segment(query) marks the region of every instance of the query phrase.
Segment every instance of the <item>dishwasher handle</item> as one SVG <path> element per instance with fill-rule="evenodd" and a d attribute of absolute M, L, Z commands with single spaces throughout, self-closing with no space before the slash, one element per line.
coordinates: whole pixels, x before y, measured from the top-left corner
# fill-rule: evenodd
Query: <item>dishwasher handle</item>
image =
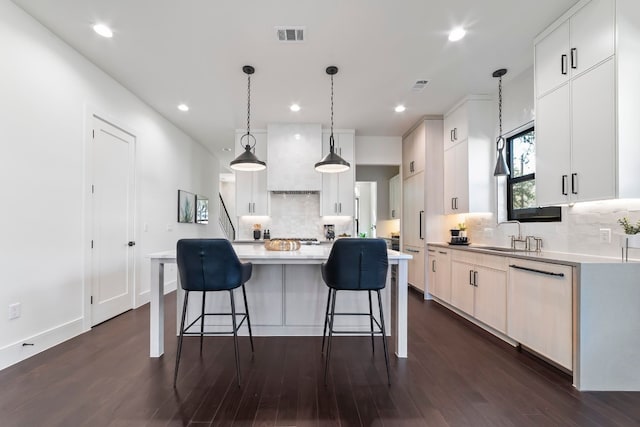
<path fill-rule="evenodd" d="M 527 267 L 520 266 L 512 264 L 508 266 L 515 269 L 517 269 L 535 273 L 547 275 L 557 277 L 565 277 L 564 273 L 558 273 L 541 270 Z"/>

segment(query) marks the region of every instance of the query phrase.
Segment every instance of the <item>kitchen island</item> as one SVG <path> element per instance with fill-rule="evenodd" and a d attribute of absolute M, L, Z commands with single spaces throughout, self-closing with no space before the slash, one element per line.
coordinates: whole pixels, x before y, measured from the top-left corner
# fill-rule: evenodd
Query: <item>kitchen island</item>
<path fill-rule="evenodd" d="M 319 266 L 328 258 L 331 249 L 330 245 L 319 245 L 303 246 L 297 251 L 268 251 L 261 245 L 245 245 L 233 245 L 239 258 L 244 262 L 250 262 L 254 264 L 252 278 L 245 284 L 254 336 L 305 335 L 322 335 L 328 289 L 322 280 Z M 388 328 L 387 335 L 392 335 L 397 357 L 407 358 L 407 263 L 411 255 L 388 250 L 389 268 L 397 268 L 396 283 L 391 286 L 391 270 L 387 275 L 387 285 L 383 293 L 383 304 L 386 318 L 391 320 L 391 329 Z M 151 266 L 150 357 L 160 357 L 164 352 L 164 265 L 176 262 L 175 250 L 148 254 Z M 336 304 L 338 311 L 368 311 L 368 301 L 366 292 L 341 292 Z M 207 295 L 206 311 L 228 311 L 228 295 L 221 292 Z M 361 319 L 356 315 L 340 320 L 340 326 L 362 329 L 364 336 L 370 325 L 367 318 Z M 180 285 L 178 274 L 176 318 L 179 318 L 184 294 Z M 231 319 L 221 319 L 219 323 L 206 324 L 207 328 L 228 328 Z M 191 304 L 188 314 L 189 319 L 197 317 L 200 304 Z M 247 333 L 246 328 L 240 332 Z M 395 303 L 392 308 L 392 298 Z"/>

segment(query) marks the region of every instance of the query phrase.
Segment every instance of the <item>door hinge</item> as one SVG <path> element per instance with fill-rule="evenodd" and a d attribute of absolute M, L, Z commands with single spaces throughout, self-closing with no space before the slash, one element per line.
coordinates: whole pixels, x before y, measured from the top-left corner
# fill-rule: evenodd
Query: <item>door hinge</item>
<path fill-rule="evenodd" d="M 93 304 L 93 296 L 90 296 L 90 304 Z"/>
<path fill-rule="evenodd" d="M 94 242 L 95 241 L 91 240 L 91 249 L 95 248 L 94 247 Z"/>

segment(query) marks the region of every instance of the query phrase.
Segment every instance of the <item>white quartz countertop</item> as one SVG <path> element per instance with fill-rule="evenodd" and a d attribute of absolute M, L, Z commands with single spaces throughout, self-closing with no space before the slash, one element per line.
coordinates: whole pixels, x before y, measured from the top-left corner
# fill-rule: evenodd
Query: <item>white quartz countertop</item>
<path fill-rule="evenodd" d="M 233 247 L 240 259 L 247 261 L 263 261 L 266 263 L 280 263 L 284 264 L 295 263 L 314 263 L 323 261 L 327 259 L 331 251 L 331 246 L 327 245 L 303 245 L 300 249 L 293 251 L 269 251 L 262 245 L 234 244 Z M 176 256 L 175 250 L 158 252 L 147 255 L 147 258 L 162 260 L 174 260 Z M 412 255 L 392 250 L 387 250 L 389 261 L 409 260 L 413 258 Z"/>
<path fill-rule="evenodd" d="M 536 252 L 510 251 L 499 251 L 490 249 L 490 245 L 472 244 L 468 246 L 462 245 L 451 245 L 445 242 L 429 242 L 428 245 L 433 246 L 457 250 L 476 252 L 494 255 L 536 261 L 567 265 L 578 267 L 583 264 L 624 264 L 625 262 L 619 257 L 608 257 L 547 251 Z M 634 262 L 630 260 L 629 263 Z"/>

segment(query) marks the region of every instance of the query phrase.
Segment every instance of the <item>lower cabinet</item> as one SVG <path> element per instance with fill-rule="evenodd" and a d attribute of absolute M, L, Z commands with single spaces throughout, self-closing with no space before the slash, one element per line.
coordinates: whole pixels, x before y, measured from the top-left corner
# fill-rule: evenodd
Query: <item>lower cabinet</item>
<path fill-rule="evenodd" d="M 507 334 L 525 346 L 568 369 L 573 371 L 572 332 L 573 268 L 569 266 L 516 259 L 509 259 L 509 282 L 508 321 Z"/>
<path fill-rule="evenodd" d="M 450 254 L 448 250 L 443 250 L 442 248 L 430 247 L 428 250 L 428 292 L 432 295 L 448 303 L 451 301 L 451 271 Z"/>
<path fill-rule="evenodd" d="M 462 311 L 476 318 L 485 324 L 505 334 L 507 330 L 507 282 L 506 258 L 497 256 L 460 251 L 452 251 L 451 258 L 451 304 Z"/>
<path fill-rule="evenodd" d="M 408 283 L 423 292 L 425 291 L 425 257 L 424 248 L 405 245 L 404 248 L 404 252 L 408 252 L 414 258 L 408 261 Z"/>

